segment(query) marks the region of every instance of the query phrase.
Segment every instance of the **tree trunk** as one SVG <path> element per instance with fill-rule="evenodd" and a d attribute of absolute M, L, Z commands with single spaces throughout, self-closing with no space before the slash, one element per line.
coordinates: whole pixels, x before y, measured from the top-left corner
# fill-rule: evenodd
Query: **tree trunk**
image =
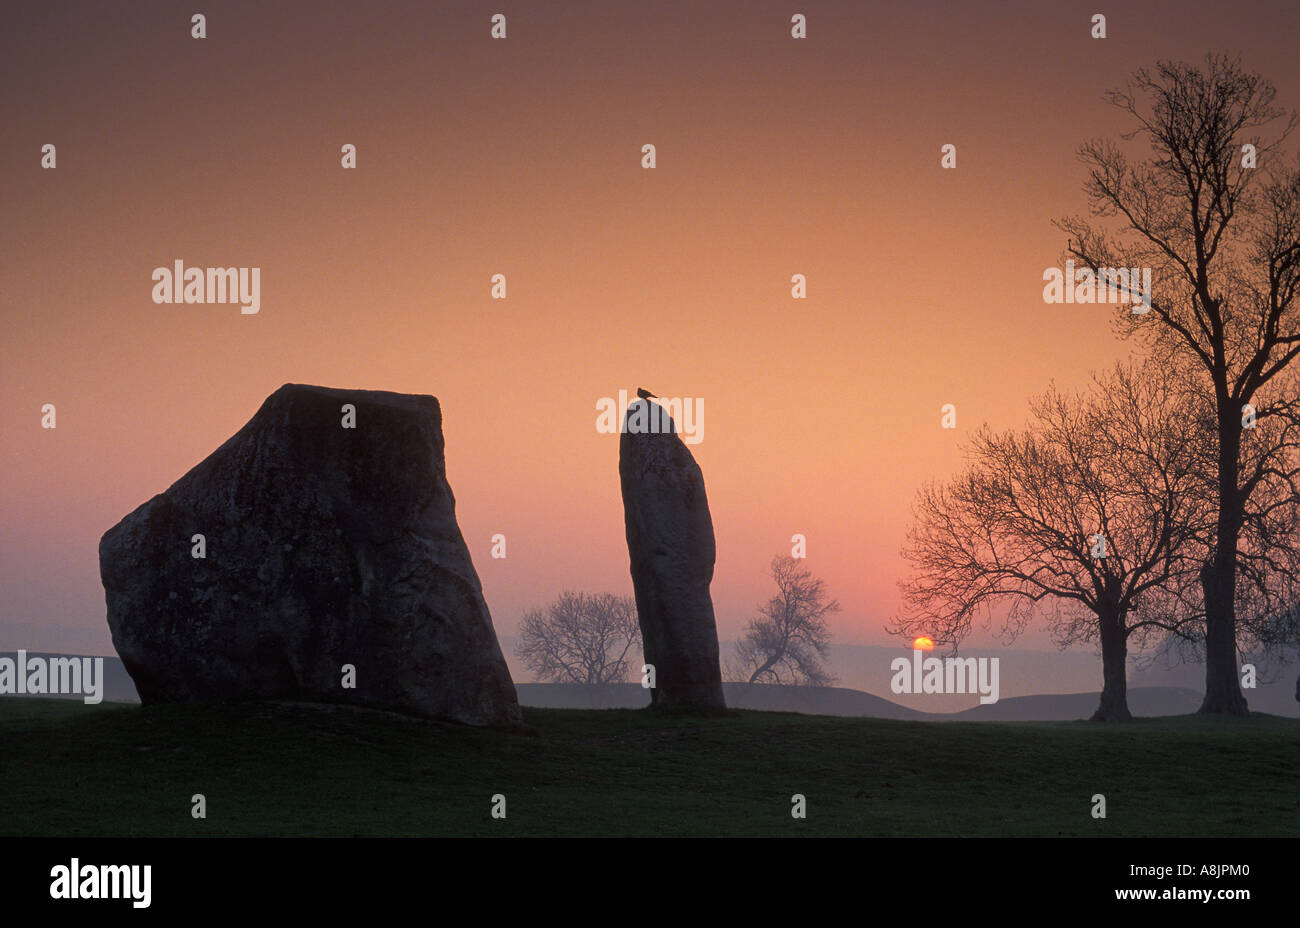
<path fill-rule="evenodd" d="M 1249 709 L 1239 684 L 1235 636 L 1235 563 L 1224 565 L 1217 552 L 1214 561 L 1204 566 L 1201 572 L 1201 580 L 1206 606 L 1206 693 L 1199 712 L 1207 714 L 1249 715 Z"/>
<path fill-rule="evenodd" d="M 784 658 L 786 654 L 786 646 L 784 642 L 776 651 L 768 656 L 765 662 L 754 671 L 748 681 L 747 688 L 752 687 L 761 676 L 767 672 Z"/>
<path fill-rule="evenodd" d="M 1127 629 L 1118 609 L 1106 609 L 1099 617 L 1099 628 L 1102 647 L 1103 673 L 1103 688 L 1098 709 L 1091 718 L 1092 721 L 1124 721 L 1132 718 L 1127 703 L 1126 669 L 1127 649 Z"/>
<path fill-rule="evenodd" d="M 1220 410 L 1219 447 L 1219 511 L 1214 553 L 1211 561 L 1202 568 L 1201 580 L 1206 612 L 1206 692 L 1199 712 L 1207 714 L 1249 715 L 1248 706 L 1239 686 L 1235 633 L 1235 601 L 1237 550 L 1244 501 L 1240 497 L 1238 486 L 1239 453 L 1241 434 L 1239 412 L 1230 407 Z"/>
<path fill-rule="evenodd" d="M 770 670 L 775 664 L 780 656 L 775 656 L 769 658 L 766 662 L 754 671 L 747 684 L 747 688 L 753 686 L 760 676 Z"/>

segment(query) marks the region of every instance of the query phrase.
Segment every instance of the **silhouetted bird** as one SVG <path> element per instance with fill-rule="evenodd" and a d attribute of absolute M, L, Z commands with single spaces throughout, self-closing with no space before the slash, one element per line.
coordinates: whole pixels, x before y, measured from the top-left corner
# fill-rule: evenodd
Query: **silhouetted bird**
<path fill-rule="evenodd" d="M 638 397 L 644 399 L 653 398 L 657 398 L 656 396 L 643 388 L 638 388 L 637 393 Z"/>

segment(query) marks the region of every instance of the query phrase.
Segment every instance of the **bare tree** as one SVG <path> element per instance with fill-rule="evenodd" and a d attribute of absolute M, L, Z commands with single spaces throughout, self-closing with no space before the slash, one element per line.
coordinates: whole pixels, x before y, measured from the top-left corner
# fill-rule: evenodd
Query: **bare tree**
<path fill-rule="evenodd" d="M 1300 604 L 1300 483 L 1300 403 L 1293 399 L 1300 390 L 1300 378 L 1293 369 L 1277 382 L 1274 398 L 1259 409 L 1252 424 L 1248 416 L 1242 432 L 1240 473 L 1249 475 L 1250 492 L 1242 501 L 1242 528 L 1237 555 L 1239 577 L 1236 589 L 1236 637 L 1239 646 L 1263 656 L 1284 653 L 1300 644 L 1300 624 L 1295 620 Z"/>
<path fill-rule="evenodd" d="M 777 586 L 778 593 L 758 609 L 758 616 L 750 620 L 744 635 L 735 646 L 741 672 L 749 684 L 764 681 L 777 684 L 827 686 L 835 681 L 826 664 L 831 635 L 825 619 L 840 610 L 839 602 L 828 599 L 825 583 L 793 557 L 777 555 L 770 564 L 771 575 Z"/>
<path fill-rule="evenodd" d="M 1291 370 L 1278 383 L 1280 398 L 1243 417 L 1239 473 L 1253 475 L 1252 493 L 1243 501 L 1242 524 L 1237 547 L 1237 581 L 1235 587 L 1235 636 L 1238 653 L 1255 664 L 1276 660 L 1286 663 L 1300 641 L 1300 553 L 1300 423 L 1297 401 L 1286 398 L 1300 393 L 1300 378 Z M 1200 625 L 1196 633 L 1167 642 L 1161 651 L 1181 659 L 1204 660 L 1205 651 L 1205 606 L 1203 594 L 1196 598 L 1189 589 L 1182 605 Z M 1204 465 L 1206 498 L 1216 499 L 1218 449 L 1212 445 Z M 1214 552 L 1217 521 L 1212 521 L 1204 538 L 1202 560 L 1208 562 Z M 1211 413 L 1205 429 L 1213 435 L 1217 426 Z"/>
<path fill-rule="evenodd" d="M 967 468 L 947 485 L 929 484 L 920 491 L 903 556 L 914 566 L 914 576 L 903 582 L 904 608 L 889 631 L 909 638 L 922 633 L 954 649 L 969 634 L 974 619 L 1005 608 L 1003 634 L 1013 639 L 1036 614 L 1049 617 L 1057 644 L 1100 640 L 1104 685 L 1095 720 L 1127 720 L 1126 661 L 1131 637 L 1180 632 L 1191 619 L 1183 596 L 1200 563 L 1196 543 L 1213 511 L 1203 491 L 1206 431 L 1167 372 L 1151 364 L 1145 367 L 1118 366 L 1086 395 L 1067 395 L 1053 388 L 1031 404 L 1033 428 L 996 433 L 985 426 L 969 441 Z"/>
<path fill-rule="evenodd" d="M 610 685 L 627 680 L 630 654 L 640 647 L 640 625 L 632 597 L 609 594 L 574 593 L 566 591 L 545 609 L 530 610 L 524 617 L 517 652 L 529 668 L 543 681 L 573 683 L 592 688 L 593 698 Z"/>
<path fill-rule="evenodd" d="M 1153 282 L 1148 306 L 1120 309 L 1116 322 L 1123 333 L 1142 331 L 1165 357 L 1182 356 L 1199 368 L 1204 394 L 1214 408 L 1216 515 L 1209 554 L 1199 577 L 1205 608 L 1206 692 L 1200 712 L 1243 714 L 1249 712 L 1236 675 L 1239 548 L 1249 500 L 1265 476 L 1268 467 L 1242 469 L 1243 410 L 1257 405 L 1272 381 L 1300 352 L 1300 169 L 1285 160 L 1281 147 L 1297 123 L 1297 118 L 1274 105 L 1276 89 L 1259 75 L 1245 71 L 1238 61 L 1211 54 L 1202 68 L 1167 61 L 1137 72 L 1128 88 L 1108 92 L 1106 100 L 1132 117 L 1136 127 L 1122 138 L 1143 138 L 1151 148 L 1145 160 L 1132 160 L 1118 144 L 1102 140 L 1085 143 L 1078 152 L 1089 173 L 1085 188 L 1093 218 L 1067 217 L 1056 224 L 1070 236 L 1066 254 L 1114 287 L 1116 267 L 1151 268 Z"/>
<path fill-rule="evenodd" d="M 1255 665 L 1257 680 L 1267 680 L 1292 661 L 1300 640 L 1300 468 L 1300 421 L 1295 400 L 1281 399 L 1243 417 L 1240 472 L 1260 475 L 1245 504 L 1237 554 L 1237 581 L 1235 593 L 1235 636 L 1241 659 Z M 1179 614 L 1185 620 L 1153 649 L 1137 657 L 1136 666 L 1144 667 L 1205 659 L 1205 604 L 1199 571 L 1176 578 L 1182 586 L 1165 590 L 1159 607 L 1165 615 Z M 1188 407 L 1199 410 L 1200 426 L 1210 438 L 1203 449 L 1206 458 L 1201 465 L 1204 500 L 1216 500 L 1217 448 L 1214 439 L 1217 428 L 1213 408 L 1192 396 Z M 1217 519 L 1210 519 L 1194 546 L 1202 565 L 1212 557 Z M 1285 397 L 1300 393 L 1300 377 L 1290 370 L 1276 392 Z M 1187 393 L 1199 393 L 1194 384 L 1185 379 Z"/>

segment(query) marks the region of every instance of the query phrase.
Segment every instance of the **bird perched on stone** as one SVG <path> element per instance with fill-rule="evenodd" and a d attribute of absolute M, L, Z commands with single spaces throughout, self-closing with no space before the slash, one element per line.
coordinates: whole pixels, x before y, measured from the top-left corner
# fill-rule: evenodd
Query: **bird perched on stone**
<path fill-rule="evenodd" d="M 637 393 L 638 397 L 644 399 L 653 398 L 657 398 L 656 396 L 643 388 L 638 388 Z"/>

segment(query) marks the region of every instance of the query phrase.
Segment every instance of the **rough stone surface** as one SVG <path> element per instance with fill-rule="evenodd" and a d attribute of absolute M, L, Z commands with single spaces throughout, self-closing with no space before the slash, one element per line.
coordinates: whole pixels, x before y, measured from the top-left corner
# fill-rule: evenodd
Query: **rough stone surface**
<path fill-rule="evenodd" d="M 473 724 L 515 724 L 521 720 L 517 699 L 471 559 L 455 518 L 453 495 L 446 479 L 440 404 L 433 396 L 289 385 L 273 393 L 244 427 L 166 491 L 143 504 L 103 536 L 98 550 L 113 642 L 145 703 L 281 699 L 348 703 Z M 196 533 L 205 536 L 206 558 L 193 557 Z M 344 404 L 355 406 L 355 428 L 344 428 Z M 342 686 L 347 663 L 355 667 L 355 689 Z"/>
<path fill-rule="evenodd" d="M 724 708 L 715 617 L 709 589 L 715 566 L 715 539 L 701 470 L 679 435 L 675 424 L 663 408 L 644 399 L 629 405 L 621 436 L 619 466 L 630 566 L 647 664 L 654 664 L 657 687 L 651 691 L 652 706 L 704 710 Z M 640 421 L 659 431 L 636 430 Z"/>

